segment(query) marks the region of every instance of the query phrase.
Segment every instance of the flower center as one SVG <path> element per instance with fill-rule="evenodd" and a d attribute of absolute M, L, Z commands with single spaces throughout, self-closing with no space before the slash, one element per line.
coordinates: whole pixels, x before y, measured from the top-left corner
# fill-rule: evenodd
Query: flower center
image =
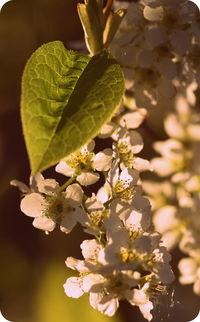
<path fill-rule="evenodd" d="M 68 161 L 67 159 L 67 164 L 71 167 L 78 173 L 80 173 L 84 171 L 91 170 L 92 170 L 92 161 L 94 157 L 94 153 L 88 153 L 90 152 L 81 153 L 82 152 L 72 155 L 70 159 Z"/>
<path fill-rule="evenodd" d="M 72 208 L 66 203 L 66 201 L 63 195 L 62 194 L 58 196 L 50 196 L 46 197 L 47 205 L 47 206 L 44 211 L 44 215 L 50 218 L 56 222 L 60 222 L 60 219 L 61 221 L 63 211 L 68 211 Z"/>
<path fill-rule="evenodd" d="M 105 210 L 107 209 L 103 210 L 95 211 L 92 212 L 87 214 L 89 218 L 91 225 L 89 226 L 94 226 L 100 228 L 101 228 L 102 224 L 103 224 L 103 220 L 109 216 L 109 210 Z"/>
<path fill-rule="evenodd" d="M 136 257 L 132 250 L 126 249 L 128 248 L 121 247 L 120 250 L 120 255 L 119 253 L 120 259 L 123 261 L 121 262 L 128 263 L 133 263 L 133 262 L 136 258 Z"/>
<path fill-rule="evenodd" d="M 118 197 L 122 199 L 127 200 L 132 199 L 135 194 L 135 189 L 136 188 L 132 187 L 130 189 L 129 184 L 130 186 L 129 182 L 123 181 L 119 179 L 118 179 L 114 187 L 114 191 L 116 195 L 116 197 Z"/>
<path fill-rule="evenodd" d="M 120 141 L 118 145 L 117 145 L 120 156 L 120 161 L 124 163 L 125 167 L 130 168 L 132 168 L 133 167 L 134 155 L 130 148 L 128 143 L 122 141 L 121 143 Z"/>
<path fill-rule="evenodd" d="M 123 277 L 124 276 L 120 273 L 113 275 L 109 277 L 108 282 L 105 289 L 105 292 L 109 294 L 109 293 L 113 293 L 118 295 L 119 298 L 120 296 L 125 290 L 129 289 L 129 285 L 124 281 Z"/>

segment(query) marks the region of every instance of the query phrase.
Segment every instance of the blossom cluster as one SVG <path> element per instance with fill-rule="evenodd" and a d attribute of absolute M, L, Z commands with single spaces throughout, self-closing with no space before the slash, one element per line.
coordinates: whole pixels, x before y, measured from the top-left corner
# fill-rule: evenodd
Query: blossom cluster
<path fill-rule="evenodd" d="M 116 38 L 112 45 L 112 51 L 123 67 L 126 80 L 126 89 L 133 95 L 136 100 L 137 106 L 147 108 L 155 106 L 164 99 L 174 97 L 180 88 L 184 88 L 194 80 L 199 83 L 200 72 L 199 54 L 200 50 L 199 45 L 200 40 L 199 11 L 197 7 L 193 2 L 186 0 L 143 0 L 135 2 L 123 2 L 124 9 L 127 8 L 127 13 L 121 24 Z M 118 8 L 122 6 L 121 1 L 116 1 L 114 5 Z"/>
<path fill-rule="evenodd" d="M 112 50 L 123 67 L 126 81 L 126 101 L 135 101 L 134 105 L 146 111 L 146 116 L 151 113 L 150 107 L 154 107 L 164 117 L 163 126 L 169 139 L 160 141 L 152 142 L 154 149 L 159 156 L 155 156 L 151 162 L 154 171 L 157 175 L 154 179 L 143 181 L 143 188 L 151 203 L 153 212 L 153 227 L 162 234 L 162 239 L 169 252 L 177 246 L 189 257 L 181 259 L 178 266 L 180 273 L 179 281 L 183 284 L 193 284 L 194 293 L 200 296 L 200 242 L 199 238 L 200 228 L 199 214 L 200 194 L 200 175 L 199 160 L 200 138 L 200 119 L 198 103 L 199 67 L 198 54 L 200 50 L 199 41 L 199 10 L 193 2 L 185 0 L 142 0 L 132 3 L 124 2 L 124 6 L 128 11 L 118 31 L 117 37 L 112 45 Z M 116 8 L 121 4 L 115 1 Z M 162 111 L 167 108 L 167 112 Z"/>
<path fill-rule="evenodd" d="M 79 277 L 69 277 L 64 286 L 65 294 L 76 299 L 84 293 L 89 293 L 89 300 L 92 307 L 109 316 L 114 315 L 119 305 L 119 301 L 126 299 L 132 306 L 138 306 L 145 319 L 150 321 L 152 317 L 151 311 L 157 301 L 158 296 L 166 292 L 166 287 L 175 279 L 169 263 L 171 258 L 161 239 L 161 235 L 152 229 L 151 212 L 151 206 L 149 200 L 143 196 L 140 172 L 152 170 L 152 166 L 149 161 L 138 156 L 143 147 L 143 138 L 136 129 L 142 122 L 145 116 L 144 110 L 128 109 L 122 105 L 109 124 L 103 127 L 99 136 L 101 140 L 108 139 L 112 142 L 112 146 L 97 153 L 94 152 L 95 143 L 93 140 L 76 153 L 58 163 L 55 170 L 70 179 L 62 186 L 54 179 L 46 179 L 40 174 L 30 178 L 30 188 L 15 179 L 11 183 L 23 191 L 23 197 L 21 201 L 21 212 L 33 218 L 33 226 L 48 233 L 54 230 L 56 225 L 60 225 L 60 230 L 65 233 L 70 233 L 77 223 L 81 224 L 87 234 L 92 235 L 92 239 L 87 239 L 82 242 L 81 248 L 84 259 L 80 260 L 70 257 L 66 259 L 66 266 L 79 272 Z M 103 186 L 99 187 L 96 193 L 89 196 L 85 193 L 87 186 L 97 183 L 102 174 L 105 179 Z M 129 122 L 132 117 L 135 116 L 135 122 Z"/>
<path fill-rule="evenodd" d="M 154 144 L 155 151 L 161 155 L 152 159 L 155 172 L 161 177 L 166 179 L 162 184 L 148 181 L 144 183 L 144 189 L 152 201 L 154 213 L 153 222 L 155 227 L 162 235 L 165 246 L 170 250 L 179 245 L 181 251 L 190 256 L 181 260 L 178 266 L 181 274 L 180 281 L 183 284 L 189 284 L 194 283 L 194 292 L 200 296 L 200 282 L 199 278 L 200 270 L 200 241 L 199 237 L 200 229 L 199 209 L 200 201 L 200 171 L 199 162 L 200 134 L 200 116 L 196 106 L 196 99 L 194 93 L 196 86 L 192 84 L 184 95 L 182 94 L 177 95 L 175 102 L 175 110 L 167 115 L 164 122 L 165 130 L 169 137 L 169 139 L 162 141 L 156 141 Z"/>

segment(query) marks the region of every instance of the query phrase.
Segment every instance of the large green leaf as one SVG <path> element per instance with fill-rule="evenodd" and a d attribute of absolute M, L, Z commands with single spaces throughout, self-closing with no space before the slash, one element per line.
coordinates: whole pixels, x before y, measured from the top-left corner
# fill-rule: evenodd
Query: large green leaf
<path fill-rule="evenodd" d="M 36 50 L 28 61 L 24 71 L 22 83 L 21 114 L 24 134 L 31 166 L 32 173 L 36 173 L 45 169 L 53 165 L 65 157 L 76 151 L 99 133 L 101 126 L 108 121 L 118 106 L 122 97 L 124 88 L 124 79 L 120 66 L 108 52 L 104 51 L 99 54 L 92 57 L 67 50 L 61 42 L 57 41 L 48 43 Z"/>

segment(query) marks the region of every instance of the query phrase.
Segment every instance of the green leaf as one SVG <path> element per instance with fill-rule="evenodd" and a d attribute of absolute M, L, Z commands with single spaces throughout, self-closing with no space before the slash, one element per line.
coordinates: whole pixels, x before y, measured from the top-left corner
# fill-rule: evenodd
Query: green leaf
<path fill-rule="evenodd" d="M 119 105 L 124 89 L 124 78 L 120 67 L 114 59 L 108 52 L 104 51 L 99 54 L 92 57 L 67 50 L 61 42 L 55 41 L 44 45 L 35 51 L 28 61 L 23 74 L 22 83 L 21 113 L 23 130 L 31 166 L 32 173 L 36 173 L 42 171 L 58 162 L 63 158 L 78 150 L 92 138 L 98 134 L 101 128 L 111 117 Z"/>

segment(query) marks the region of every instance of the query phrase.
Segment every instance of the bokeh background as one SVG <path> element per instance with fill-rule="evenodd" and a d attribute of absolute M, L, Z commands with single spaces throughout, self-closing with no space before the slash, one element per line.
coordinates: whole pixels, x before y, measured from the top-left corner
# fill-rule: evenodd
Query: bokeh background
<path fill-rule="evenodd" d="M 19 110 L 20 106 L 21 78 L 25 63 L 34 50 L 44 43 L 61 39 L 67 48 L 73 49 L 82 47 L 81 43 L 83 35 L 76 9 L 77 0 L 12 0 L 4 5 L 0 13 L 0 224 L 0 309 L 7 320 L 15 322 L 79 322 L 109 322 L 145 322 L 137 308 L 132 307 L 126 303 L 122 303 L 118 314 L 113 318 L 108 318 L 89 307 L 87 295 L 77 300 L 68 299 L 64 293 L 62 285 L 70 274 L 67 270 L 64 263 L 67 256 L 81 257 L 79 247 L 82 240 L 88 237 L 82 233 L 80 227 L 76 227 L 70 235 L 65 235 L 57 230 L 47 236 L 43 232 L 33 228 L 31 224 L 31 220 L 20 212 L 20 194 L 17 189 L 9 185 L 10 180 L 15 178 L 28 184 L 30 170 L 22 133 Z M 193 294 L 190 286 L 180 286 L 177 282 L 169 290 L 168 295 L 161 298 L 155 311 L 153 322 L 167 321 L 176 322 L 185 322 L 194 319 L 198 312 L 200 305 L 200 299 Z M 45 172 L 45 176 L 58 178 L 62 182 L 63 178 L 55 174 L 54 168 Z M 176 267 L 180 254 L 175 250 L 172 263 L 176 272 Z M 150 152 L 147 148 L 149 141 L 155 139 L 148 136 L 144 153 L 148 159 Z M 155 125 L 155 112 L 152 120 Z M 156 111 L 157 118 L 159 113 Z"/>

